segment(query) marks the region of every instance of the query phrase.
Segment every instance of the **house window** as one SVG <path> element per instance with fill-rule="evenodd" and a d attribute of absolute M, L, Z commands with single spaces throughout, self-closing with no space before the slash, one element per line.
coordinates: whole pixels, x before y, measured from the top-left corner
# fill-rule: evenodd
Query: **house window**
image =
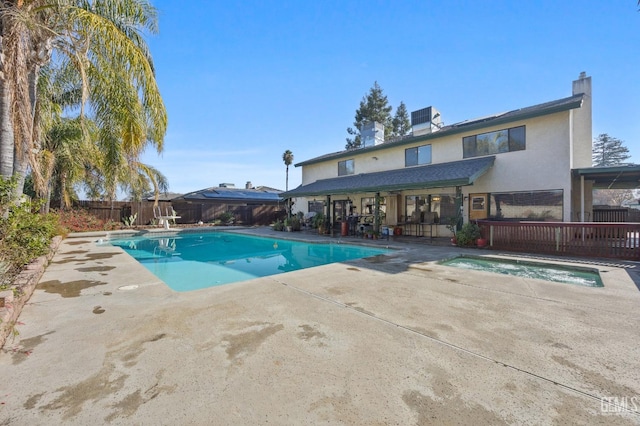
<path fill-rule="evenodd" d="M 550 191 L 510 192 L 506 193 L 491 193 L 489 203 L 489 215 L 490 219 L 499 220 L 520 220 L 543 221 L 563 221 L 563 190 L 553 190 Z"/>
<path fill-rule="evenodd" d="M 405 222 L 410 222 L 417 223 L 422 222 L 423 217 L 422 213 L 426 211 L 428 204 L 426 195 L 411 195 L 405 197 L 405 208 L 406 218 Z"/>
<path fill-rule="evenodd" d="M 405 150 L 405 167 L 427 164 L 431 164 L 431 145 L 424 145 L 417 147 L 409 148 Z"/>
<path fill-rule="evenodd" d="M 517 127 L 470 136 L 463 137 L 463 157 L 467 158 L 501 153 L 521 150 L 525 150 L 525 126 Z"/>
<path fill-rule="evenodd" d="M 322 201 L 318 201 L 314 200 L 308 202 L 308 212 L 323 213 L 324 211 L 324 202 Z"/>
<path fill-rule="evenodd" d="M 485 202 L 485 198 L 484 196 L 481 196 L 477 197 L 472 197 L 471 209 L 474 211 L 486 211 Z"/>
<path fill-rule="evenodd" d="M 451 219 L 457 217 L 457 213 L 456 202 L 455 194 L 435 194 L 430 196 L 430 211 L 436 213 L 440 223 L 449 223 Z"/>
<path fill-rule="evenodd" d="M 338 176 L 350 175 L 354 174 L 354 162 L 353 158 L 348 160 L 340 161 L 338 163 Z"/>
<path fill-rule="evenodd" d="M 361 200 L 361 206 L 362 206 L 361 210 L 362 214 L 375 214 L 375 197 L 362 197 Z M 386 211 L 386 201 L 385 197 L 380 197 L 380 211 L 384 214 Z"/>

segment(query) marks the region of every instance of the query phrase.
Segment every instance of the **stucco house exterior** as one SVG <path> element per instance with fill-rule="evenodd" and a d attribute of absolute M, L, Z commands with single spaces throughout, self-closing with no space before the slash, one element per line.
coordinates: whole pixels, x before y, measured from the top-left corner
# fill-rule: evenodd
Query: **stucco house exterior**
<path fill-rule="evenodd" d="M 335 228 L 351 217 L 376 217 L 380 226 L 400 228 L 401 232 L 422 235 L 449 235 L 445 225 L 457 220 L 461 223 L 472 220 L 489 219 L 493 220 L 578 221 L 588 215 L 591 204 L 591 182 L 571 171 L 592 167 L 592 99 L 591 78 L 583 73 L 573 82 L 570 96 L 540 104 L 448 125 L 442 125 L 440 114 L 433 106 L 411 113 L 412 134 L 395 140 L 381 141 L 375 138 L 380 124 L 376 123 L 361 132 L 365 141 L 365 147 L 326 154 L 294 165 L 302 168 L 302 182 L 300 186 L 281 195 L 285 198 L 296 198 L 296 208 L 305 213 L 312 211 L 325 213 Z"/>

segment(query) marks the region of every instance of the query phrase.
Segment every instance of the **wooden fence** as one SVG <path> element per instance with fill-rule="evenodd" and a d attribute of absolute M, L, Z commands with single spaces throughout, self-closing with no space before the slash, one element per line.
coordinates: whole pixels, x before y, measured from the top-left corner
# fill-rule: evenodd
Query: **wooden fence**
<path fill-rule="evenodd" d="M 111 202 L 107 201 L 76 201 L 73 205 L 74 208 L 81 208 L 86 210 L 91 214 L 102 220 L 111 220 L 116 222 L 120 222 L 124 219 L 137 214 L 135 225 L 150 225 L 154 220 L 153 202 L 147 201 L 132 202 L 118 201 Z M 167 208 L 171 210 L 171 202 L 165 201 L 160 201 L 158 205 L 164 215 Z"/>
<path fill-rule="evenodd" d="M 482 235 L 489 240 L 489 248 L 510 251 L 521 251 L 559 255 L 565 255 L 640 260 L 640 223 L 550 222 L 519 222 L 477 221 L 482 230 Z"/>
<path fill-rule="evenodd" d="M 627 208 L 620 208 L 598 209 L 593 208 L 593 222 L 628 222 L 628 213 L 629 213 Z"/>
<path fill-rule="evenodd" d="M 196 223 L 200 221 L 207 223 L 211 223 L 223 213 L 230 213 L 233 215 L 235 224 L 248 225 L 268 225 L 284 217 L 286 213 L 283 206 L 275 205 L 254 205 L 227 203 L 196 203 L 181 201 L 175 201 L 173 204 L 174 209 L 181 218 L 177 220 L 177 223 Z"/>
<path fill-rule="evenodd" d="M 160 201 L 158 204 L 163 215 L 174 209 L 180 218 L 175 221 L 179 224 L 191 224 L 200 222 L 211 223 L 222 213 L 229 212 L 234 216 L 234 223 L 242 225 L 268 225 L 278 219 L 282 219 L 286 214 L 282 206 L 272 205 L 238 205 L 221 203 L 213 204 L 196 204 L 165 201 Z M 106 201 L 76 201 L 72 207 L 85 209 L 94 216 L 105 221 L 110 220 L 117 222 L 121 222 L 132 215 L 137 214 L 135 225 L 151 225 L 155 219 L 152 201 L 127 202 L 121 201 L 110 202 Z"/>

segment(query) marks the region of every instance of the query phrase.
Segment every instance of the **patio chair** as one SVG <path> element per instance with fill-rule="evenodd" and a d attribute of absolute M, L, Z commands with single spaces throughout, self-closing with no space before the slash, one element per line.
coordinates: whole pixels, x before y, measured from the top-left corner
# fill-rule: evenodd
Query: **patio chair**
<path fill-rule="evenodd" d="M 170 221 L 171 219 L 175 226 L 175 220 L 182 217 L 176 214 L 172 207 L 170 212 L 168 206 L 165 211 L 167 213 L 163 216 L 160 206 L 155 206 L 153 210 L 154 212 L 154 217 L 158 222 L 158 226 L 164 226 L 165 229 L 169 229 Z"/>

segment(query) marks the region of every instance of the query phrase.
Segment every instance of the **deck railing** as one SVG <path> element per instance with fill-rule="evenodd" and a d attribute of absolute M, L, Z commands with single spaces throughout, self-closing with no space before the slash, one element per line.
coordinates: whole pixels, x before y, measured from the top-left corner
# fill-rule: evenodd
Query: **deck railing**
<path fill-rule="evenodd" d="M 522 251 L 547 254 L 613 258 L 633 260 L 640 260 L 640 223 L 548 222 L 518 222 L 478 221 L 484 238 L 488 239 L 489 247 L 493 249 L 512 251 Z"/>

